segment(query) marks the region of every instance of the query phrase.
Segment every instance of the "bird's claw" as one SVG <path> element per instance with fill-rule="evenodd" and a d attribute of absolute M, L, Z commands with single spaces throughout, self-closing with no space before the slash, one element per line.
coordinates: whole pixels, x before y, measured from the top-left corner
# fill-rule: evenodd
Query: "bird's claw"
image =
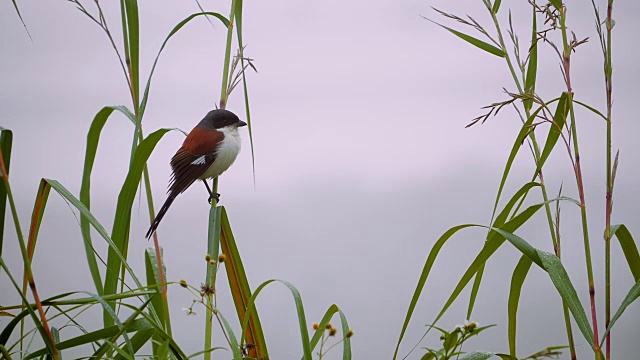
<path fill-rule="evenodd" d="M 215 199 L 217 203 L 218 202 L 220 198 L 220 194 L 218 193 L 212 193 L 214 194 L 210 194 L 210 196 L 208 198 L 208 203 L 211 204 L 213 199 Z"/>

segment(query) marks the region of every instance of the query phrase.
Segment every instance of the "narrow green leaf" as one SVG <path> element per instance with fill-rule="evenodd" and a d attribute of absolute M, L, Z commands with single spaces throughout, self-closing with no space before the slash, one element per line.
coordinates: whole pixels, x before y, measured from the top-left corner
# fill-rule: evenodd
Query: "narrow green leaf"
<path fill-rule="evenodd" d="M 638 281 L 630 290 L 624 299 L 621 305 L 616 312 L 614 316 L 613 316 L 605 333 L 603 334 L 600 346 L 604 343 L 608 333 L 610 332 L 614 325 L 624 312 L 628 306 L 640 297 L 640 281 Z"/>
<path fill-rule="evenodd" d="M 87 142 L 80 194 L 80 200 L 90 211 L 91 176 L 98 148 L 101 132 L 110 116 L 114 110 L 123 113 L 135 126 L 135 117 L 125 106 L 105 106 L 94 117 L 87 135 Z M 86 217 L 81 214 L 81 230 L 84 241 L 85 254 L 88 262 L 89 268 L 97 293 L 103 295 L 103 287 L 100 272 L 97 263 L 95 251 L 91 239 L 90 224 Z"/>
<path fill-rule="evenodd" d="M 352 360 L 351 341 L 350 337 L 345 337 L 343 343 L 343 360 Z M 341 323 L 343 332 L 343 336 L 347 336 L 346 335 L 350 330 L 346 317 L 343 312 L 339 309 L 339 314 L 341 319 Z"/>
<path fill-rule="evenodd" d="M 29 38 L 29 39 L 33 40 L 28 29 L 17 4 L 17 2 L 16 0 L 12 0 L 13 5 L 16 12 Z"/>
<path fill-rule="evenodd" d="M 137 353 L 151 338 L 155 332 L 151 326 L 150 328 L 137 331 L 135 335 L 131 337 L 130 342 L 132 346 L 134 353 Z M 126 357 L 119 354 L 113 360 L 124 360 Z M 126 331 L 131 331 L 129 326 L 129 329 Z"/>
<path fill-rule="evenodd" d="M 445 338 L 444 343 L 443 341 L 443 346 L 446 352 L 449 352 L 456 344 L 457 346 L 458 336 L 458 331 L 454 331 L 454 332 L 448 334 Z"/>
<path fill-rule="evenodd" d="M 115 325 L 110 327 L 98 330 L 72 338 L 68 340 L 59 343 L 57 346 L 59 350 L 68 349 L 110 338 L 111 338 L 121 332 L 121 328 Z M 121 325 L 125 329 L 125 333 L 129 333 L 144 330 L 150 330 L 154 328 L 151 325 L 147 320 L 141 319 L 135 319 L 130 325 L 125 328 Z M 33 352 L 23 359 L 25 360 L 32 359 L 46 354 L 45 349 L 44 349 Z"/>
<path fill-rule="evenodd" d="M 501 4 L 501 0 L 495 0 L 491 10 L 493 14 L 497 14 L 499 10 Z"/>
<path fill-rule="evenodd" d="M 578 297 L 577 293 L 566 272 L 560 260 L 555 255 L 538 250 L 536 250 L 543 265 L 542 268 L 546 270 L 558 292 L 566 303 L 573 316 L 574 319 L 585 339 L 590 344 L 593 349 L 594 346 L 594 334 L 583 307 Z"/>
<path fill-rule="evenodd" d="M 440 24 L 434 21 L 427 19 L 435 24 L 440 26 L 455 35 L 473 45 L 477 47 L 494 55 L 501 57 L 505 57 L 506 55 L 504 51 L 492 45 L 473 37 L 450 28 Z"/>
<path fill-rule="evenodd" d="M 11 358 L 10 354 L 6 348 L 2 345 L 0 345 L 0 354 L 2 354 L 5 360 L 12 360 L 12 356 Z"/>
<path fill-rule="evenodd" d="M 393 359 L 396 359 L 398 354 L 399 348 L 418 301 L 430 272 L 441 249 L 448 240 L 452 236 L 460 230 L 474 225 L 472 224 L 466 224 L 453 227 L 446 231 L 435 243 L 431 249 L 420 276 L 413 296 L 410 302 L 394 353 Z"/>
<path fill-rule="evenodd" d="M 132 207 L 145 164 L 157 144 L 170 129 L 159 129 L 146 137 L 139 145 L 136 149 L 132 163 L 126 178 L 119 194 L 113 226 L 111 239 L 120 253 L 125 255 L 124 260 L 126 264 L 126 255 L 128 247 Z M 104 295 L 108 295 L 116 293 L 119 280 L 119 271 L 123 263 L 123 259 L 116 254 L 116 249 L 110 247 L 108 252 L 107 265 L 107 269 L 104 282 Z M 105 313 L 103 318 L 105 327 L 113 325 L 109 316 Z"/>
<path fill-rule="evenodd" d="M 523 255 L 520 259 L 513 272 L 508 301 L 508 335 L 510 355 L 516 358 L 516 348 L 517 314 L 522 287 L 533 261 L 527 256 Z"/>
<path fill-rule="evenodd" d="M 335 313 L 339 313 L 341 320 L 343 335 L 350 331 L 346 317 L 342 311 L 333 303 L 327 310 L 321 320 L 318 324 L 319 325 L 317 330 L 315 330 L 314 334 L 310 342 L 310 348 L 312 352 L 314 350 L 326 329 L 326 325 L 330 322 L 332 318 Z M 344 338 L 343 347 L 343 360 L 349 360 L 352 358 L 351 349 L 350 338 Z"/>
<path fill-rule="evenodd" d="M 525 81 L 525 86 L 524 88 L 526 93 L 531 95 L 535 95 L 535 87 L 537 71 L 537 26 L 536 7 L 532 5 L 532 31 L 531 46 L 529 50 L 528 64 Z M 526 110 L 530 110 L 533 105 L 533 99 L 528 99 L 524 101 L 524 105 Z"/>
<path fill-rule="evenodd" d="M 543 205 L 535 205 L 526 209 L 511 220 L 503 225 L 501 229 L 496 228 L 492 228 L 495 232 L 489 236 L 482 249 L 468 268 L 436 318 L 432 323 L 436 324 L 459 295 L 471 279 L 477 272 L 488 260 L 503 243 L 507 239 L 518 248 L 522 251 L 524 250 L 520 248 L 527 248 L 524 244 L 518 242 L 514 243 L 512 233 L 523 224 L 531 218 Z M 522 242 L 528 245 L 523 239 Z"/>
<path fill-rule="evenodd" d="M 243 92 L 245 103 L 245 111 L 250 142 L 252 165 L 252 170 L 254 181 L 254 187 L 255 185 L 255 156 L 252 126 L 251 116 L 249 102 L 249 97 L 245 74 L 243 73 L 242 79 L 243 85 Z M 235 20 L 238 42 L 241 58 L 241 69 L 245 69 L 244 48 L 242 25 L 243 11 L 243 0 L 235 0 Z"/>
<path fill-rule="evenodd" d="M 555 123 L 550 126 L 549 132 L 537 167 L 536 174 L 540 171 L 558 140 L 565 125 L 567 116 L 569 109 L 569 102 L 568 93 L 563 92 L 556 108 L 556 111 L 553 117 Z"/>
<path fill-rule="evenodd" d="M 10 165 L 12 145 L 13 135 L 12 131 L 4 128 L 0 128 L 0 150 L 1 150 L 7 174 L 10 175 Z M 4 182 L 0 180 L 0 256 L 2 256 L 6 213 L 7 193 Z"/>
<path fill-rule="evenodd" d="M 484 360 L 489 359 L 495 355 L 494 353 L 482 351 L 474 351 L 470 353 L 468 353 L 458 358 L 460 360 Z"/>
<path fill-rule="evenodd" d="M 271 283 L 276 282 L 283 284 L 288 288 L 294 298 L 299 324 L 300 336 L 301 336 L 303 352 L 303 360 L 312 360 L 311 349 L 308 330 L 307 329 L 307 323 L 301 296 L 297 289 L 291 284 L 285 280 L 272 279 L 264 282 L 256 289 L 251 298 L 247 307 L 245 318 L 242 323 L 242 329 L 246 329 L 248 324 L 248 320 L 255 308 L 255 301 L 262 290 L 265 287 Z"/>
<path fill-rule="evenodd" d="M 450 237 L 460 230 L 469 227 L 486 227 L 481 225 L 469 224 L 465 224 L 451 228 L 440 237 L 433 246 L 430 252 L 421 274 L 408 309 L 394 354 L 394 359 L 396 359 L 399 348 L 416 305 L 424 287 L 426 281 L 437 256 L 442 247 Z M 478 270 L 504 242 L 504 238 L 498 235 L 498 229 L 493 228 L 496 232 L 489 236 L 482 249 L 464 274 L 439 314 L 433 322 L 434 325 L 444 314 L 449 307 L 468 283 Z M 511 232 L 516 230 L 540 209 L 543 205 L 535 205 L 528 208 L 503 225 L 502 229 Z"/>
<path fill-rule="evenodd" d="M 145 258 L 146 278 L 148 286 L 155 286 L 156 295 L 151 298 L 151 306 L 155 311 L 161 324 L 165 329 L 169 330 L 169 326 L 170 322 L 169 317 L 169 313 L 167 299 L 162 296 L 160 287 L 161 285 L 158 268 L 158 261 L 155 250 L 154 248 L 147 248 L 145 252 Z M 156 336 L 153 343 L 152 342 L 154 355 L 157 355 L 159 350 L 158 345 L 161 341 L 160 337 Z M 163 270 L 166 277 L 166 268 L 163 260 L 162 262 Z M 163 256 L 163 249 L 160 247 L 161 257 Z"/>
<path fill-rule="evenodd" d="M 531 130 L 531 126 L 536 117 L 543 107 L 538 107 L 528 118 L 521 128 L 512 147 L 507 161 L 504 168 L 501 180 L 494 204 L 492 215 L 492 224 L 498 207 L 504 187 L 514 160 L 518 152 Z M 559 100 L 558 99 L 554 99 L 549 104 Z"/>
<path fill-rule="evenodd" d="M 549 0 L 549 1 L 558 11 L 562 11 L 562 1 L 560 0 Z"/>
<path fill-rule="evenodd" d="M 139 26 L 138 7 L 137 0 L 121 0 L 122 19 L 123 33 L 124 37 L 126 61 L 130 74 L 133 97 L 134 97 L 133 102 L 137 104 L 139 100 Z"/>
<path fill-rule="evenodd" d="M 220 235 L 219 242 L 224 254 L 226 254 L 227 258 L 224 263 L 230 288 L 239 322 L 242 322 L 245 316 L 248 302 L 252 295 L 247 277 L 238 248 L 235 241 L 227 213 L 225 207 L 218 207 L 220 213 L 216 220 L 220 224 L 218 232 Z M 256 356 L 260 358 L 268 358 L 268 353 L 266 342 L 257 310 L 256 309 L 250 317 L 248 328 L 243 330 L 243 341 L 254 344 L 255 348 Z"/>
<path fill-rule="evenodd" d="M 635 280 L 636 281 L 640 281 L 640 255 L 638 249 L 634 240 L 631 234 L 625 225 L 620 224 L 611 226 L 611 234 L 612 238 L 615 235 L 619 242 L 622 249 L 630 270 Z"/>

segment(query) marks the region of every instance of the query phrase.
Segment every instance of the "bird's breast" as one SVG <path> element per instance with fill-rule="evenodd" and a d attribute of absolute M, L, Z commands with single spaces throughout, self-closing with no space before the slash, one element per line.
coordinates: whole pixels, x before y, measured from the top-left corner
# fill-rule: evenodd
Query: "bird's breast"
<path fill-rule="evenodd" d="M 224 138 L 217 147 L 215 153 L 215 159 L 213 163 L 209 168 L 199 179 L 214 178 L 220 175 L 231 166 L 239 154 L 241 147 L 241 139 L 239 133 L 236 128 L 227 129 L 223 128 L 218 130 L 224 134 Z"/>

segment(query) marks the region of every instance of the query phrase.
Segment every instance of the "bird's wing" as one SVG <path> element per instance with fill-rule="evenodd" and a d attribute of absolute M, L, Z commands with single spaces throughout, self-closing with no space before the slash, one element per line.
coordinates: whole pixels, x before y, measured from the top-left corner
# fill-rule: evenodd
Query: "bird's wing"
<path fill-rule="evenodd" d="M 224 138 L 224 134 L 218 131 L 195 128 L 187 137 L 181 147 L 172 158 L 170 163 L 173 173 L 169 185 L 169 192 L 177 195 L 183 192 L 194 182 L 208 170 L 215 160 L 217 148 Z"/>

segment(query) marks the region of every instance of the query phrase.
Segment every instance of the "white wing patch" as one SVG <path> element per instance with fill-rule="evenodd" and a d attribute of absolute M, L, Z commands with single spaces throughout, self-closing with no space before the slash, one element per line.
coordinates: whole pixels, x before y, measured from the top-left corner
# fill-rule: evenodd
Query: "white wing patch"
<path fill-rule="evenodd" d="M 201 165 L 205 163 L 206 162 L 205 157 L 204 155 L 194 160 L 191 164 L 192 165 Z"/>

